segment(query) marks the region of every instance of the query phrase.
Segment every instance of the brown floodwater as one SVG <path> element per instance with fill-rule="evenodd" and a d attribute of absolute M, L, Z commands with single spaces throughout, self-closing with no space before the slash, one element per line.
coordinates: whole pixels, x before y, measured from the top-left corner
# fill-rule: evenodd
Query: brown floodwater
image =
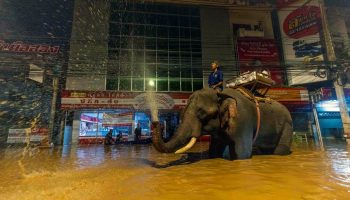
<path fill-rule="evenodd" d="M 293 145 L 293 154 L 289 156 L 255 156 L 250 160 L 229 161 L 221 159 L 205 159 L 205 153 L 198 153 L 208 149 L 208 142 L 197 143 L 187 160 L 180 155 L 161 154 L 155 151 L 151 145 L 122 145 L 106 146 L 100 145 L 73 147 L 57 147 L 50 149 L 8 147 L 0 149 L 0 199 L 106 199 L 226 199 L 275 199 L 323 199 L 350 199 L 350 147 L 341 142 L 328 142 L 325 152 L 313 145 L 301 143 Z"/>

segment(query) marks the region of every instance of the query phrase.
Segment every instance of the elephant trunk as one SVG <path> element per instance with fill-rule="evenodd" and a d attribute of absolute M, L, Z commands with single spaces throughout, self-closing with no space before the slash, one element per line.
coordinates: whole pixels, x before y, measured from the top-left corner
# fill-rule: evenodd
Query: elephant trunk
<path fill-rule="evenodd" d="M 161 134 L 159 122 L 152 122 L 153 129 L 152 134 L 152 141 L 154 146 L 159 152 L 166 153 L 182 153 L 186 151 L 191 148 L 194 144 L 196 140 L 196 139 L 200 134 L 200 124 L 199 122 L 194 124 L 192 123 L 190 124 L 188 120 L 187 122 L 180 123 L 180 125 L 173 136 L 168 142 L 164 142 Z"/>

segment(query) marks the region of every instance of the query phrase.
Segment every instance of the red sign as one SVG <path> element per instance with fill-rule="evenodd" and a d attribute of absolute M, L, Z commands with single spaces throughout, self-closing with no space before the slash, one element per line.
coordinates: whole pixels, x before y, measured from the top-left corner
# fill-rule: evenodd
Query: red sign
<path fill-rule="evenodd" d="M 15 52 L 34 53 L 43 53 L 54 54 L 58 54 L 60 47 L 61 46 L 52 46 L 45 44 L 27 44 L 21 41 L 17 41 L 12 43 L 6 43 L 5 41 L 1 40 L 0 41 L 0 51 L 5 52 Z"/>
<path fill-rule="evenodd" d="M 240 38 L 238 41 L 238 52 L 240 64 L 242 62 L 250 62 L 256 60 L 254 59 L 258 59 L 262 62 L 265 63 L 269 63 L 278 64 L 279 60 L 279 56 L 277 47 L 275 42 L 276 41 L 272 39 L 252 38 Z"/>
<path fill-rule="evenodd" d="M 255 38 L 240 38 L 237 45 L 238 49 L 238 54 L 240 66 L 240 70 L 242 73 L 248 71 L 261 70 L 265 70 L 269 71 L 273 80 L 278 84 L 283 84 L 283 71 L 280 67 L 279 62 L 279 58 L 278 49 L 275 40 L 271 39 Z"/>
<path fill-rule="evenodd" d="M 297 9 L 289 14 L 286 18 L 283 23 L 283 30 L 285 34 L 291 38 L 296 39 L 298 39 L 306 36 L 313 35 L 318 33 L 320 29 L 321 17 L 321 12 L 319 7 L 315 6 L 304 6 L 302 7 Z"/>

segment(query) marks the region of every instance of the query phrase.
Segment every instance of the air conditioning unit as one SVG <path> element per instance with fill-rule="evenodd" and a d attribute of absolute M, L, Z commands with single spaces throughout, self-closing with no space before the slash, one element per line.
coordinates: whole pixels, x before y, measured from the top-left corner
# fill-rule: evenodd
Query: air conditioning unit
<path fill-rule="evenodd" d="M 238 36 L 241 37 L 264 37 L 264 31 L 258 30 L 247 30 L 243 28 L 240 28 L 238 31 Z"/>

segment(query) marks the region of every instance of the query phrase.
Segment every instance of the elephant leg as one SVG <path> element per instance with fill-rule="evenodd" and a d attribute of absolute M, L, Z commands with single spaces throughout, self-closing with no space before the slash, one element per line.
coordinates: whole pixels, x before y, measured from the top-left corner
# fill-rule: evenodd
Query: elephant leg
<path fill-rule="evenodd" d="M 292 136 L 293 132 L 292 131 L 292 127 L 291 122 L 286 122 L 282 128 L 281 136 L 278 144 L 274 151 L 274 154 L 277 155 L 289 155 L 291 152 L 290 148 L 292 143 Z"/>
<path fill-rule="evenodd" d="M 212 135 L 211 138 L 209 149 L 209 157 L 212 158 L 222 158 L 225 150 L 226 145 L 218 136 Z"/>
<path fill-rule="evenodd" d="M 252 145 L 253 139 L 253 135 L 252 131 L 249 131 L 249 133 L 247 132 L 246 134 L 242 134 L 233 138 L 234 144 L 233 142 L 230 146 L 230 151 L 233 158 L 234 159 L 248 159 L 252 157 L 253 143 Z"/>

